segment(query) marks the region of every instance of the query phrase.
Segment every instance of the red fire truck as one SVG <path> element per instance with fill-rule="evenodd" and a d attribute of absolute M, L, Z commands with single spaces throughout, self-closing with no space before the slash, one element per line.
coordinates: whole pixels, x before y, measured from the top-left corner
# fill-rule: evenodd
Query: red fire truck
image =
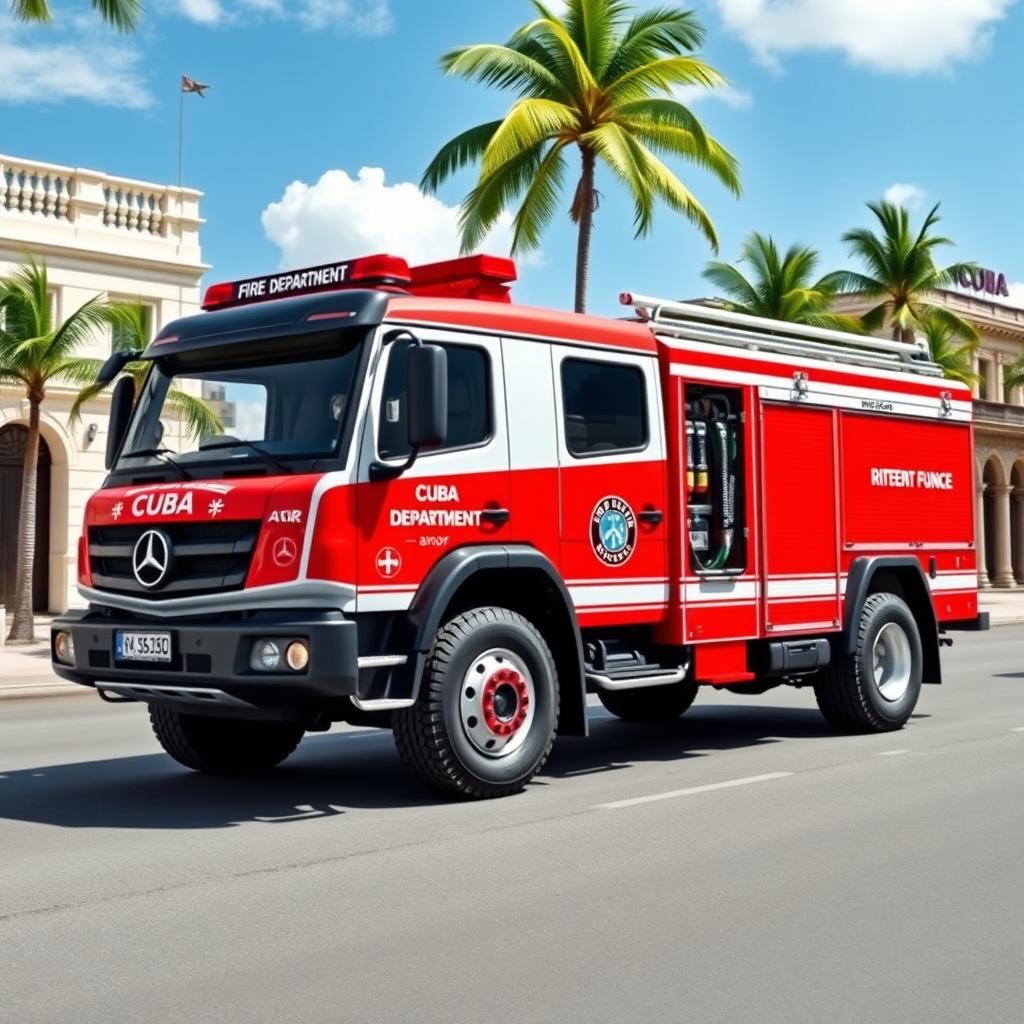
<path fill-rule="evenodd" d="M 341 721 L 392 726 L 402 760 L 432 787 L 466 797 L 494 797 L 520 791 L 544 764 L 557 734 L 586 735 L 588 693 L 623 720 L 666 721 L 684 713 L 702 685 L 752 695 L 782 684 L 811 687 L 826 719 L 839 731 L 884 731 L 904 726 L 925 683 L 940 683 L 939 651 L 948 630 L 987 627 L 977 603 L 971 411 L 968 389 L 943 377 L 922 346 L 751 318 L 709 306 L 623 294 L 630 318 L 619 320 L 524 307 L 509 300 L 516 267 L 506 259 L 478 256 L 411 268 L 400 258 L 381 255 L 210 287 L 201 313 L 167 325 L 144 353 L 112 355 L 100 377 L 112 383 L 130 357 L 151 363 L 143 385 L 121 375 L 112 392 L 106 482 L 88 504 L 79 550 L 79 587 L 88 607 L 54 621 L 51 638 L 55 671 L 114 700 L 147 701 L 156 736 L 172 758 L 202 772 L 269 768 L 292 752 L 304 734 Z M 216 433 L 190 435 L 179 414 L 185 393 L 203 399 L 219 423 Z"/>

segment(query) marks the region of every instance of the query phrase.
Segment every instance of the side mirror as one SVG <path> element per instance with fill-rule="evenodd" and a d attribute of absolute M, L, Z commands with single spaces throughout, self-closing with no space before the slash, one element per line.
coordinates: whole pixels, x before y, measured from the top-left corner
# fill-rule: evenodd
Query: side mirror
<path fill-rule="evenodd" d="M 435 447 L 445 443 L 447 432 L 448 406 L 447 358 L 445 350 L 437 345 L 422 344 L 411 347 L 408 351 L 407 383 L 408 417 L 407 423 L 409 443 L 413 449 Z"/>
<path fill-rule="evenodd" d="M 103 364 L 97 374 L 96 383 L 100 385 L 105 386 L 111 382 L 128 363 L 141 358 L 143 351 L 119 351 L 113 353 Z"/>
<path fill-rule="evenodd" d="M 112 393 L 105 460 L 105 466 L 108 471 L 112 468 L 124 440 L 135 401 L 135 382 L 132 377 L 127 376 L 119 380 Z"/>

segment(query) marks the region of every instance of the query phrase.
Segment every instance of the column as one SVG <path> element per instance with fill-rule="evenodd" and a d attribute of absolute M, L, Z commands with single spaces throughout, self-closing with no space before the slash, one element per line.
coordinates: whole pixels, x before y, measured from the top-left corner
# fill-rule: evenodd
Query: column
<path fill-rule="evenodd" d="M 1016 581 L 1019 585 L 1024 586 L 1024 490 L 1018 487 L 1012 492 L 1011 497 L 1013 508 L 1013 513 L 1011 522 L 1017 556 L 1017 563 L 1014 567 Z"/>
<path fill-rule="evenodd" d="M 994 400 L 1001 403 L 1005 403 L 1006 397 L 1004 390 L 1004 354 L 1000 352 L 995 354 L 994 365 L 994 373 L 996 394 Z"/>
<path fill-rule="evenodd" d="M 985 505 L 984 496 L 987 485 L 983 483 L 979 483 L 976 491 L 977 503 L 975 529 L 976 533 L 976 547 L 978 582 L 979 589 L 991 587 L 991 583 L 987 574 L 984 507 Z"/>
<path fill-rule="evenodd" d="M 995 576 L 991 583 L 997 588 L 1012 588 L 1015 584 L 1011 560 L 1010 528 L 1010 494 L 1012 487 L 1006 484 L 989 485 L 993 496 L 993 522 L 994 564 Z"/>

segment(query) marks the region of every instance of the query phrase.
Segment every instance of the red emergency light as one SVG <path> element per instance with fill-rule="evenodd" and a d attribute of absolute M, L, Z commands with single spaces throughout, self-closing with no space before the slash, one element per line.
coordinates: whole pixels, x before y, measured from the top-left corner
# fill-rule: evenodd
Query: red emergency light
<path fill-rule="evenodd" d="M 406 259 L 386 254 L 377 254 L 352 260 L 333 263 L 255 278 L 213 284 L 207 289 L 202 304 L 204 310 L 220 309 L 281 298 L 361 287 L 375 287 L 421 295 L 509 301 L 510 284 L 518 277 L 512 259 L 483 255 L 476 255 L 409 268 Z"/>

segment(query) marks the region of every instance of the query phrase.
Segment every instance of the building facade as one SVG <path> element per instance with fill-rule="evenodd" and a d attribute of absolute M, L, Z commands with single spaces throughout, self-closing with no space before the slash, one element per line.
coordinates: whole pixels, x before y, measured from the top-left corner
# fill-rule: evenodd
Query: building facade
<path fill-rule="evenodd" d="M 965 281 L 965 291 L 950 290 L 937 293 L 932 299 L 976 325 L 981 341 L 974 358 L 974 368 L 981 380 L 973 387 L 977 543 L 980 587 L 1005 589 L 1024 588 L 1024 393 L 1020 387 L 1010 387 L 1004 379 L 1004 370 L 1024 353 L 1024 309 L 1012 306 L 1004 284 L 998 291 L 996 285 L 1006 279 L 986 271 L 973 286 Z M 857 296 L 842 299 L 836 306 L 844 312 L 863 313 L 870 306 Z"/>
<path fill-rule="evenodd" d="M 199 191 L 132 180 L 90 170 L 32 162 L 0 154 L 0 277 L 6 277 L 29 255 L 47 266 L 55 320 L 59 322 L 95 296 L 118 301 L 141 301 L 147 308 L 150 331 L 157 332 L 166 322 L 199 309 L 199 281 L 205 270 L 200 249 Z M 54 382 L 43 404 L 34 600 L 36 611 L 62 611 L 75 602 L 77 544 L 86 500 L 103 479 L 110 390 L 86 406 L 81 420 L 72 426 L 68 414 L 78 389 Z M 17 521 L 28 405 L 20 389 L 0 384 L 0 604 L 11 603 L 17 554 Z M 110 333 L 97 333 L 77 355 L 104 359 L 112 350 Z"/>

